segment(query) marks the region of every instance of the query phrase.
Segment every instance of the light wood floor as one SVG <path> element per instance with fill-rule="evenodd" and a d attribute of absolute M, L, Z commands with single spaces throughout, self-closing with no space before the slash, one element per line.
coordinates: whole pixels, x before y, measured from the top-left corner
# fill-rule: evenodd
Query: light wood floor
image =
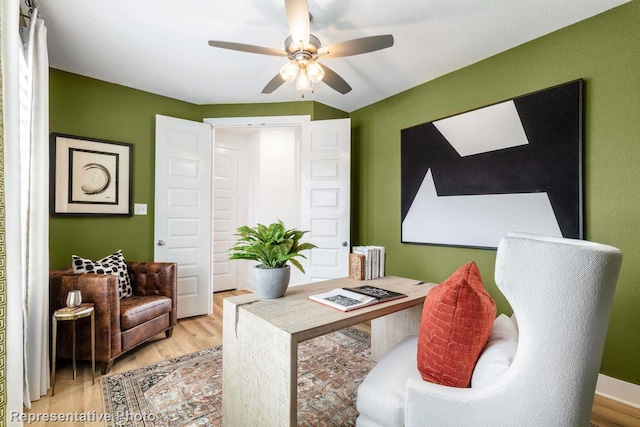
<path fill-rule="evenodd" d="M 245 293 L 248 291 L 231 291 L 214 294 L 214 311 L 212 315 L 178 320 L 171 339 L 166 339 L 163 333 L 116 360 L 109 374 L 123 372 L 210 347 L 222 344 L 222 300 L 227 297 Z M 59 413 L 103 413 L 102 398 L 100 386 L 100 369 L 96 370 L 96 383 L 92 386 L 90 362 L 78 361 L 78 373 L 76 381 L 72 379 L 71 363 L 60 359 L 57 364 L 56 383 L 56 395 L 52 397 L 50 392 L 32 404 L 32 408 L 27 413 L 33 415 Z M 596 395 L 591 421 L 601 427 L 640 427 L 640 409 L 633 408 Z M 65 423 L 64 426 L 105 425 L 103 422 L 90 423 Z M 61 423 L 35 422 L 29 425 L 52 427 Z M 358 328 L 370 333 L 369 324 L 362 324 Z"/>

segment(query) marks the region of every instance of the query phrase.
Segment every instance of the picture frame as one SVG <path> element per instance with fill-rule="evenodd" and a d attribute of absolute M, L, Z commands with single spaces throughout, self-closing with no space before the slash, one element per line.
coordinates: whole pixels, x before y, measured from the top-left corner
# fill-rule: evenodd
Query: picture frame
<path fill-rule="evenodd" d="M 101 216 L 132 216 L 133 162 L 133 145 L 129 143 L 110 141 L 93 138 L 57 133 L 50 133 L 50 209 L 52 215 Z"/>
<path fill-rule="evenodd" d="M 401 243 L 493 249 L 508 232 L 517 232 L 578 239 L 584 239 L 583 174 L 583 80 L 579 79 L 476 109 L 401 130 Z"/>

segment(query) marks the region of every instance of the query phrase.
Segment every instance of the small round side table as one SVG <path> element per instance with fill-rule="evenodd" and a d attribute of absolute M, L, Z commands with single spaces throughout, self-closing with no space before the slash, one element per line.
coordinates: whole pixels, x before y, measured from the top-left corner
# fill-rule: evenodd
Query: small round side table
<path fill-rule="evenodd" d="M 76 380 L 76 320 L 90 316 L 91 320 L 91 351 L 92 373 L 92 384 L 95 384 L 95 313 L 93 303 L 85 303 L 78 307 L 72 308 L 66 307 L 55 311 L 52 317 L 52 374 L 51 379 L 52 397 L 55 393 L 56 356 L 57 322 L 64 321 L 72 321 L 72 357 L 73 379 Z"/>

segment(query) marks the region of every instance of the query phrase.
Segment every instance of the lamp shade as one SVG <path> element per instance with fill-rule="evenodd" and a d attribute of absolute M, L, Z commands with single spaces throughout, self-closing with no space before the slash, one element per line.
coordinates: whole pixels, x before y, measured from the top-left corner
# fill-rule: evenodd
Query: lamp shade
<path fill-rule="evenodd" d="M 307 75 L 306 69 L 300 69 L 296 83 L 296 88 L 297 90 L 306 91 L 311 89 L 311 81 L 308 74 Z"/>
<path fill-rule="evenodd" d="M 280 74 L 283 79 L 288 82 L 292 82 L 297 76 L 300 69 L 296 61 L 290 61 L 284 65 L 280 70 Z"/>
<path fill-rule="evenodd" d="M 323 69 L 317 62 L 313 61 L 309 61 L 306 67 L 306 70 L 309 78 L 314 84 L 322 80 L 325 74 Z"/>

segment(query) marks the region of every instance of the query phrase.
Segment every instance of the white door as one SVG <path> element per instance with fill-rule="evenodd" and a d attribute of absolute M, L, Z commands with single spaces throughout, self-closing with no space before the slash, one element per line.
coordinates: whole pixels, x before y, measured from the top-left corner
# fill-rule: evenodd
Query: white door
<path fill-rule="evenodd" d="M 214 176 L 213 180 L 214 208 L 213 256 L 214 262 L 214 292 L 237 289 L 238 285 L 238 261 L 229 261 L 229 254 L 228 249 L 232 247 L 236 241 L 234 234 L 238 225 L 238 212 L 239 160 L 239 154 L 237 150 L 216 146 L 214 158 Z"/>
<path fill-rule="evenodd" d="M 212 272 L 211 193 L 213 130 L 209 124 L 189 121 L 156 114 L 155 209 L 154 231 L 156 244 L 154 258 L 158 262 L 165 261 L 178 263 L 178 308 L 177 313 L 179 318 L 212 313 Z"/>
<path fill-rule="evenodd" d="M 348 256 L 350 248 L 350 119 L 345 119 L 314 121 L 302 124 L 301 165 L 301 226 L 303 230 L 311 230 L 303 239 L 319 246 L 306 255 L 308 259 L 304 264 L 307 282 L 312 282 L 348 276 Z"/>

